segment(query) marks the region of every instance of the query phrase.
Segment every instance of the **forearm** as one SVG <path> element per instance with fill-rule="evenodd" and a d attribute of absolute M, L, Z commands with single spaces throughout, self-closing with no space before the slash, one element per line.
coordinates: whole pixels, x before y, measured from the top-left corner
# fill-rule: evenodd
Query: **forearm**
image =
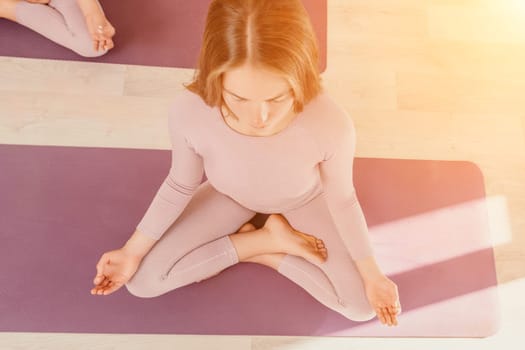
<path fill-rule="evenodd" d="M 366 258 L 355 260 L 354 261 L 363 281 L 367 283 L 378 279 L 384 277 L 383 273 L 380 269 L 373 255 Z"/>
<path fill-rule="evenodd" d="M 104 15 L 104 14 L 103 10 L 98 1 L 99 0 L 76 0 L 81 10 L 85 17 L 95 14 L 99 14 Z"/>
<path fill-rule="evenodd" d="M 126 243 L 123 248 L 125 250 L 131 254 L 139 257 L 142 259 L 151 249 L 155 244 L 158 241 L 144 234 L 137 230 L 136 230 Z"/>

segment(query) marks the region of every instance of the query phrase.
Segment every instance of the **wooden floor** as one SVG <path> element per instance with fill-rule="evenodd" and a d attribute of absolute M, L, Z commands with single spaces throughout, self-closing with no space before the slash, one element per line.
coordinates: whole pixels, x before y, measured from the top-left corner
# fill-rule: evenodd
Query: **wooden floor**
<path fill-rule="evenodd" d="M 385 348 L 414 349 L 492 349 L 498 347 L 515 350 L 525 328 L 525 27 L 525 0 L 329 0 L 328 67 L 323 76 L 325 86 L 332 96 L 350 111 L 357 128 L 357 157 L 468 160 L 477 163 L 484 173 L 494 241 L 502 311 L 501 330 L 495 335 L 486 339 L 366 338 L 265 337 L 50 334 L 0 333 L 0 349 L 141 349 L 147 347 L 158 349 L 254 349 L 381 349 Z M 170 144 L 166 134 L 167 109 L 173 96 L 192 75 L 192 71 L 179 69 L 38 60 L 0 57 L 0 143 L 168 149 Z"/>

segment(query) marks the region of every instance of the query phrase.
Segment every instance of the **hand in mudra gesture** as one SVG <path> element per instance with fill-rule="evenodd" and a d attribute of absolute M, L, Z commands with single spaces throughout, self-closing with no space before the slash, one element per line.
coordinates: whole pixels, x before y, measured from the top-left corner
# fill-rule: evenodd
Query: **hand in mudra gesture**
<path fill-rule="evenodd" d="M 107 295 L 113 293 L 130 280 L 137 270 L 142 259 L 129 253 L 125 249 L 120 249 L 110 251 L 103 254 L 96 266 L 97 274 L 93 281 L 95 287 L 91 289 L 91 294 L 96 295 Z"/>
<path fill-rule="evenodd" d="M 382 276 L 371 281 L 365 283 L 365 290 L 369 303 L 374 309 L 379 320 L 384 324 L 390 326 L 398 324 L 397 319 L 397 315 L 401 313 L 401 308 L 397 286 L 392 280 L 385 276 Z"/>

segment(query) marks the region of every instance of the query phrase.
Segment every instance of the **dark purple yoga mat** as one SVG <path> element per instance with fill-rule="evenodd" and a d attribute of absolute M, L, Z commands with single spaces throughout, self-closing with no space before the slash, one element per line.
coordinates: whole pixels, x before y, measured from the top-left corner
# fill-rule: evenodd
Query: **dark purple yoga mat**
<path fill-rule="evenodd" d="M 21 332 L 138 333 L 253 335 L 342 336 L 443 336 L 484 337 L 496 332 L 498 324 L 497 286 L 492 245 L 489 236 L 482 175 L 477 167 L 470 162 L 357 158 L 355 162 L 355 184 L 370 230 L 378 261 L 386 273 L 398 284 L 403 308 L 398 327 L 386 328 L 375 319 L 364 323 L 353 322 L 326 308 L 295 284 L 269 268 L 249 263 L 238 264 L 209 279 L 151 299 L 133 297 L 124 288 L 107 297 L 90 296 L 96 263 L 102 252 L 120 247 L 131 234 L 167 173 L 170 162 L 170 151 L 126 149 L 0 145 L 0 331 Z"/>
<path fill-rule="evenodd" d="M 84 58 L 67 49 L 56 44 L 22 26 L 4 19 L 0 19 L 0 56 L 6 56 L 83 61 L 185 68 L 194 68 L 197 61 L 209 0 L 149 0 L 145 2 L 141 0 L 101 0 L 105 13 L 118 32 L 115 37 L 115 48 L 101 58 Z M 320 52 L 320 68 L 323 72 L 326 68 L 327 0 L 302 0 L 308 12 L 318 39 Z"/>

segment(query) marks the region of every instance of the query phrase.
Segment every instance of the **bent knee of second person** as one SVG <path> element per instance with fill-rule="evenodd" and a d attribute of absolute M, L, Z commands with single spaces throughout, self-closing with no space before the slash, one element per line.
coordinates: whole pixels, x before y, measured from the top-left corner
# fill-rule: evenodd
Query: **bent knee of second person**
<path fill-rule="evenodd" d="M 77 54 L 83 57 L 90 58 L 94 58 L 99 57 L 104 55 L 109 51 L 103 50 L 96 51 L 92 46 L 84 46 L 80 47 L 80 46 L 73 49 Z"/>
<path fill-rule="evenodd" d="M 361 304 L 358 305 L 342 301 L 344 302 L 340 302 L 340 306 L 338 310 L 342 315 L 349 319 L 353 321 L 361 322 L 368 321 L 374 318 L 376 314 L 372 307 L 368 304 L 365 305 Z"/>
<path fill-rule="evenodd" d="M 109 51 L 101 49 L 97 50 L 95 49 L 93 40 L 88 35 L 80 35 L 75 38 L 73 43 L 71 45 L 70 49 L 79 55 L 83 57 L 92 58 L 99 57 L 106 54 Z"/>

